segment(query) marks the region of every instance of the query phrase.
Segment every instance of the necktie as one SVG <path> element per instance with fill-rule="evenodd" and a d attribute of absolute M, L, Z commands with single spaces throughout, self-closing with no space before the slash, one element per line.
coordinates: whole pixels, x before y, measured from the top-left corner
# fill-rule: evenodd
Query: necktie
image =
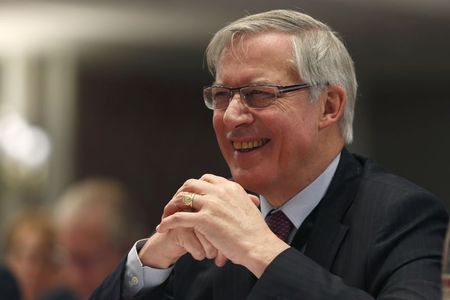
<path fill-rule="evenodd" d="M 288 237 L 293 225 L 291 222 L 284 213 L 280 210 L 277 211 L 273 213 L 268 214 L 265 219 L 270 229 L 281 239 L 286 242 L 287 242 Z"/>

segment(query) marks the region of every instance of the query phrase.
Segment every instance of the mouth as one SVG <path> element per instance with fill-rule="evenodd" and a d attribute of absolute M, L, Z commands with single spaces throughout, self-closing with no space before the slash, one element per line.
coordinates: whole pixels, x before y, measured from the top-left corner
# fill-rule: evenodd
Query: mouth
<path fill-rule="evenodd" d="M 269 139 L 257 139 L 259 140 L 254 140 L 238 142 L 232 142 L 233 149 L 236 151 L 241 152 L 249 152 L 259 148 L 263 146 L 269 142 L 271 140 Z"/>

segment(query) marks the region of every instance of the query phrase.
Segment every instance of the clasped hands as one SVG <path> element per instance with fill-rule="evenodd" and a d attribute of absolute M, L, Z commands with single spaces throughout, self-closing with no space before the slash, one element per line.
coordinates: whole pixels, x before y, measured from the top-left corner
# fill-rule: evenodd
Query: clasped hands
<path fill-rule="evenodd" d="M 267 226 L 258 208 L 259 200 L 256 196 L 247 193 L 240 185 L 225 178 L 209 174 L 205 174 L 199 179 L 188 179 L 180 188 L 164 208 L 161 223 L 157 226 L 155 234 L 151 236 L 139 253 L 140 258 L 144 265 L 159 268 L 166 268 L 175 263 L 178 258 L 187 253 L 191 254 L 194 259 L 201 260 L 206 258 L 215 260 L 216 266 L 223 266 L 227 260 L 231 260 L 233 263 L 243 265 L 259 277 L 273 258 L 289 246 L 275 236 Z M 196 195 L 191 207 L 186 205 L 186 196 L 191 197 L 192 193 Z"/>

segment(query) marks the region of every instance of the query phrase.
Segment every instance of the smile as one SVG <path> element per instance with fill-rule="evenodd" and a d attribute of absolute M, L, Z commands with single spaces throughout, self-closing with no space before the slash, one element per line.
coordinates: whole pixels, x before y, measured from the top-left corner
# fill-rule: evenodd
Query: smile
<path fill-rule="evenodd" d="M 232 142 L 232 143 L 234 150 L 235 150 L 243 152 L 248 152 L 261 147 L 262 146 L 266 144 L 271 140 L 268 139 L 261 139 L 257 140 L 240 142 Z"/>

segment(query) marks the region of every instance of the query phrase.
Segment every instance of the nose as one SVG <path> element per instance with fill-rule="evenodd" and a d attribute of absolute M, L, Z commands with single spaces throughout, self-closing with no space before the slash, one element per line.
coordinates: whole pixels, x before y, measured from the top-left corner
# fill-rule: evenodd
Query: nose
<path fill-rule="evenodd" d="M 226 126 L 230 128 L 235 128 L 243 125 L 250 124 L 253 120 L 253 115 L 250 110 L 243 102 L 239 93 L 234 93 L 232 98 L 229 103 L 229 104 L 224 113 L 223 117 L 223 121 Z"/>

